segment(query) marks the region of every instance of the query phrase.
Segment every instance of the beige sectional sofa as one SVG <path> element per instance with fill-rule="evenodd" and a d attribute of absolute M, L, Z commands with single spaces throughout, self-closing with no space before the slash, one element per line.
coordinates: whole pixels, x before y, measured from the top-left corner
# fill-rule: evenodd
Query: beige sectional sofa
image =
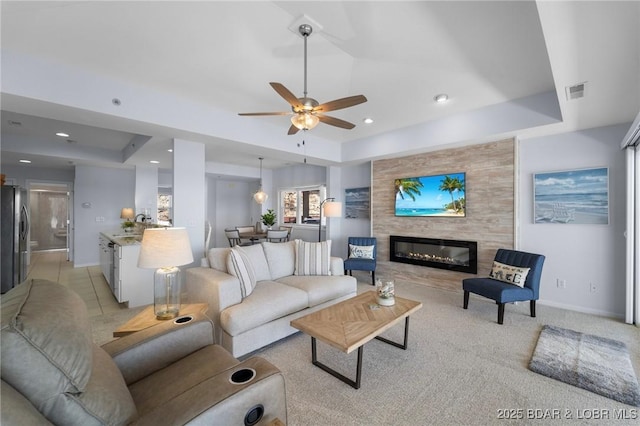
<path fill-rule="evenodd" d="M 344 274 L 343 259 L 329 256 L 331 241 L 319 243 L 308 243 L 298 240 L 284 243 L 263 243 L 242 247 L 210 249 L 204 266 L 186 269 L 186 297 L 190 303 L 205 302 L 209 304 L 208 316 L 213 319 L 220 344 L 237 357 L 249 353 L 298 331 L 290 326 L 291 320 L 354 296 L 357 292 L 357 280 Z"/>

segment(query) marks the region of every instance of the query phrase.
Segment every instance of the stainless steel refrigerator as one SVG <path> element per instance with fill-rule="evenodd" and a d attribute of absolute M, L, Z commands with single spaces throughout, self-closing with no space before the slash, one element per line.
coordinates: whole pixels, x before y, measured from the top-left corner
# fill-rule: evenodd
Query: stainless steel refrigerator
<path fill-rule="evenodd" d="M 27 259 L 29 243 L 29 213 L 27 203 L 27 190 L 17 186 L 1 186 L 0 212 L 1 230 L 1 244 L 0 249 L 1 267 L 0 271 L 1 281 L 1 293 L 6 292 L 26 279 L 27 269 Z"/>

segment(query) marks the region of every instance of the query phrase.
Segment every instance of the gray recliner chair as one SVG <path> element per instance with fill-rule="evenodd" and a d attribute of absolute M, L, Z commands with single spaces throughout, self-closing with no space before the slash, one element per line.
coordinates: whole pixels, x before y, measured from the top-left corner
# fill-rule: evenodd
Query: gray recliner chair
<path fill-rule="evenodd" d="M 286 403 L 284 378 L 277 368 L 262 358 L 254 357 L 240 362 L 222 347 L 214 344 L 213 325 L 205 315 L 199 314 L 167 322 L 110 342 L 100 347 L 93 343 L 86 307 L 78 295 L 60 284 L 44 280 L 29 280 L 1 296 L 1 308 L 1 422 L 2 426 L 35 424 L 80 425 L 160 425 L 206 424 L 257 425 L 267 424 L 277 418 L 286 423 Z"/>

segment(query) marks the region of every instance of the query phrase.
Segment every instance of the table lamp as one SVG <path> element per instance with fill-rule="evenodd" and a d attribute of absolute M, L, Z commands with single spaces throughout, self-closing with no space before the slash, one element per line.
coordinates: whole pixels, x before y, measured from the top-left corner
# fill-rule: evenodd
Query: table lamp
<path fill-rule="evenodd" d="M 194 262 L 189 237 L 186 228 L 149 228 L 144 230 L 138 261 L 138 268 L 157 268 L 154 274 L 154 309 L 157 319 L 162 320 L 175 318 L 179 314 L 181 289 L 180 284 L 180 271 L 179 266 Z"/>
<path fill-rule="evenodd" d="M 342 202 L 336 202 L 334 198 L 328 198 L 320 203 L 320 209 L 318 241 L 321 242 L 321 234 L 322 218 L 323 212 L 325 217 L 340 217 L 342 214 Z"/>

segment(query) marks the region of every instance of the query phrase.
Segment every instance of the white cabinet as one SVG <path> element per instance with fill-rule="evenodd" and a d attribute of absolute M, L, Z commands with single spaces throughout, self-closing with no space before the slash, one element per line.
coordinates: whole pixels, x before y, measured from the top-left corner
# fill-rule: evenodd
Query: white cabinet
<path fill-rule="evenodd" d="M 107 233 L 100 233 L 99 240 L 101 270 L 116 299 L 120 303 L 127 302 L 129 308 L 145 305 L 153 304 L 154 298 L 153 282 L 154 270 L 138 268 L 137 264 L 140 247 L 140 243 L 135 236 L 122 237 Z"/>
<path fill-rule="evenodd" d="M 108 246 L 112 241 L 100 234 L 99 239 L 100 262 L 101 270 L 108 284 L 111 286 L 111 273 L 112 265 L 111 267 L 112 259 L 112 249 Z"/>
<path fill-rule="evenodd" d="M 138 268 L 137 264 L 140 248 L 140 244 L 130 245 L 123 245 L 115 244 L 114 249 L 114 281 L 113 292 L 119 302 L 128 302 L 128 308 L 145 305 L 153 304 L 154 298 L 153 279 L 154 273 L 154 269 L 148 269 Z"/>

